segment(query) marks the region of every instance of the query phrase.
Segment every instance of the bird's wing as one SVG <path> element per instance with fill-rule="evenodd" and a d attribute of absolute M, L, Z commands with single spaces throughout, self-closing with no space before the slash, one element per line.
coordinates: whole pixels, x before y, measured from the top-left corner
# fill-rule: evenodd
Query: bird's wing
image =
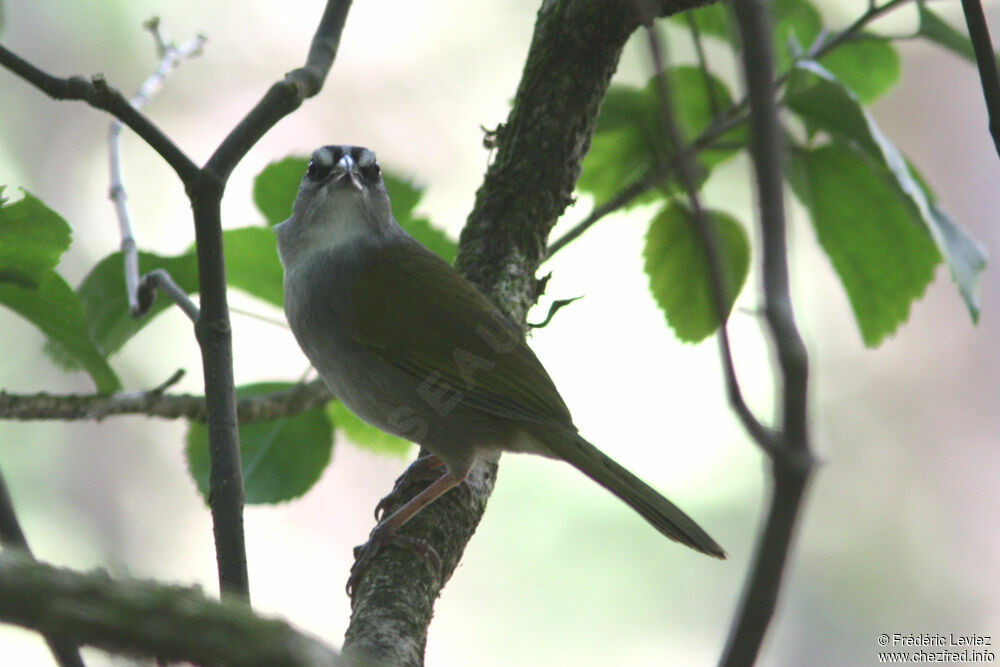
<path fill-rule="evenodd" d="M 350 292 L 351 312 L 349 318 L 352 338 L 374 354 L 429 386 L 461 391 L 464 406 L 515 420 L 572 426 L 570 413 L 544 368 L 511 322 L 453 267 L 409 238 L 406 242 L 377 249 L 355 279 Z"/>

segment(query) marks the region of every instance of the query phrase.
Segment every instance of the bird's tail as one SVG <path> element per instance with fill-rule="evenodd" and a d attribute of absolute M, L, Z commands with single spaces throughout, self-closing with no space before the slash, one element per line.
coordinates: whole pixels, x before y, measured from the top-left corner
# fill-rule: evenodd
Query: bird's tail
<path fill-rule="evenodd" d="M 643 481 L 577 434 L 564 432 L 561 437 L 547 438 L 545 443 L 557 457 L 565 460 L 625 502 L 664 535 L 693 549 L 711 556 L 722 559 L 726 557 L 724 550 L 693 520 L 680 509 Z"/>

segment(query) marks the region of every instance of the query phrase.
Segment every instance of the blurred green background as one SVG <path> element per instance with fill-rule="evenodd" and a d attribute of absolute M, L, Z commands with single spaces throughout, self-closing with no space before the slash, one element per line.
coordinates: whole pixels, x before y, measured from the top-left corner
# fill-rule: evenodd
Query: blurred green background
<path fill-rule="evenodd" d="M 605 492 L 568 467 L 533 457 L 506 456 L 485 519 L 437 605 L 427 647 L 428 665 L 710 665 L 721 652 L 761 517 L 767 467 L 727 409 L 714 342 L 686 346 L 675 341 L 647 292 L 640 254 L 648 210 L 606 219 L 542 268 L 554 273 L 534 320 L 541 320 L 550 300 L 585 295 L 531 339 L 587 438 L 658 487 L 697 518 L 731 554 L 719 563 L 669 544 Z M 790 234 L 797 314 L 812 355 L 811 414 L 816 448 L 823 461 L 811 489 L 778 612 L 759 664 L 874 664 L 880 633 L 1000 634 L 1000 501 L 997 280 L 991 266 L 984 275 L 982 322 L 973 328 L 944 268 L 898 333 L 874 351 L 863 348 L 847 302 L 810 228 L 793 208 Z M 260 141 L 233 175 L 223 206 L 227 227 L 259 222 L 250 200 L 251 178 L 270 161 L 330 143 L 358 143 L 376 149 L 383 164 L 428 187 L 419 211 L 457 236 L 487 164 L 481 129 L 504 121 L 524 63 L 538 2 L 355 2 L 327 88 Z M 37 557 L 73 567 L 216 586 L 210 520 L 182 459 L 184 424 L 129 417 L 74 424 L 0 422 L 0 462 Z M 182 65 L 147 109 L 149 116 L 200 163 L 275 79 L 302 62 L 323 3 L 4 0 L 3 44 L 54 75 L 98 73 L 126 92 L 138 86 L 156 64 L 152 44 L 140 23 L 156 13 L 179 42 L 200 31 L 210 37 L 203 57 Z M 350 611 L 343 589 L 353 546 L 368 536 L 372 509 L 408 462 L 336 443 L 333 464 L 313 491 L 299 501 L 246 511 L 254 604 L 339 646 Z M 997 256 L 1000 175 L 973 66 L 931 45 L 904 41 L 901 83 L 873 109 L 887 135 L 916 162 L 948 210 Z M 27 189 L 63 215 L 74 229 L 74 243 L 58 270 L 74 285 L 119 242 L 107 190 L 107 117 L 78 103 L 54 103 L 5 71 L 0 71 L 0 184 Z M 139 247 L 165 254 L 182 252 L 194 235 L 180 183 L 154 153 L 126 131 L 123 143 L 126 183 Z M 178 390 L 201 392 L 200 362 L 190 325 L 178 311 L 162 315 L 113 361 L 128 391 L 154 387 L 180 367 L 189 371 Z M 0 388 L 12 392 L 90 393 L 86 375 L 65 375 L 44 357 L 40 333 L 8 311 L 0 311 L 4 355 Z M 287 329 L 236 313 L 233 321 L 237 383 L 295 379 L 308 367 Z M 772 410 L 767 348 L 751 306 L 759 283 L 753 275 L 731 321 L 737 362 L 749 401 L 765 416 Z M 752 198 L 746 159 L 738 159 L 708 184 L 708 203 L 747 215 Z M 6 626 L 0 628 L 0 663 L 49 665 L 45 644 L 31 634 Z M 628 47 L 617 80 L 639 85 L 652 73 L 642 42 Z M 857 2 L 820 5 L 832 25 L 844 25 L 866 6 Z M 673 62 L 690 61 L 686 39 L 668 31 Z M 565 217 L 555 235 L 586 215 L 591 203 L 585 196 Z M 902 34 L 913 26 L 905 9 L 879 27 Z M 233 306 L 279 318 L 278 312 L 234 294 Z M 106 654 L 88 651 L 89 664 L 114 663 Z M 934 5 L 953 20 L 959 6 Z M 986 11 L 1000 25 L 995 2 Z"/>

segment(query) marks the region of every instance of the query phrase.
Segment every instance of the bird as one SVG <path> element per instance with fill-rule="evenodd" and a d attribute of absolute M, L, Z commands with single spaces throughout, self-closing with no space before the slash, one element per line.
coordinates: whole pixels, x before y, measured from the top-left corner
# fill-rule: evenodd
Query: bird
<path fill-rule="evenodd" d="M 565 461 L 614 494 L 665 536 L 711 557 L 725 558 L 725 552 L 707 532 L 665 497 L 582 437 L 549 374 L 524 340 L 519 327 L 452 266 L 407 234 L 393 217 L 390 201 L 374 151 L 359 146 L 327 145 L 313 151 L 287 220 L 275 226 L 277 247 L 284 273 L 284 308 L 290 328 L 301 349 L 336 398 L 361 419 L 386 432 L 416 443 L 431 455 L 418 458 L 411 467 L 438 473 L 429 485 L 394 512 L 381 518 L 363 549 L 366 560 L 421 509 L 464 480 L 478 460 L 498 452 L 530 453 Z"/>

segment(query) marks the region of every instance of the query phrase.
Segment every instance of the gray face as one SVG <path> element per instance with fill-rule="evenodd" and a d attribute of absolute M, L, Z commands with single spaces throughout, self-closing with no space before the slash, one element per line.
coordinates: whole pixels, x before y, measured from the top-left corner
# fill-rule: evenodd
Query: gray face
<path fill-rule="evenodd" d="M 340 146 L 330 145 L 317 149 L 312 155 L 303 180 L 303 187 L 308 183 L 319 185 L 331 181 L 336 182 L 344 179 L 357 190 L 374 189 L 381 185 L 380 170 L 374 153 L 367 148 L 355 146 Z"/>
<path fill-rule="evenodd" d="M 313 152 L 294 203 L 292 217 L 277 227 L 279 247 L 283 262 L 294 261 L 294 257 L 323 248 L 328 249 L 348 244 L 357 239 L 381 235 L 397 226 L 391 214 L 389 200 L 374 152 L 364 147 L 329 145 L 320 148 Z"/>

